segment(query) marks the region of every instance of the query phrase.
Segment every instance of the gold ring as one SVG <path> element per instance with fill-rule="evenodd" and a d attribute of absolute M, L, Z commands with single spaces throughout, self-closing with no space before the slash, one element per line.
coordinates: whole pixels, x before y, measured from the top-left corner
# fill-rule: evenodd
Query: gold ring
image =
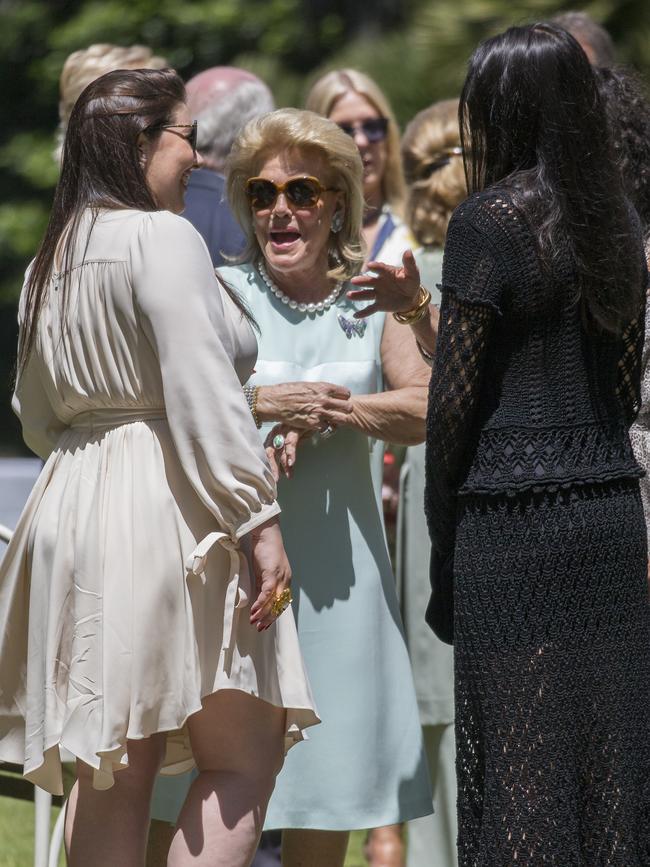
<path fill-rule="evenodd" d="M 287 588 L 275 596 L 271 605 L 271 612 L 275 617 L 279 617 L 287 607 L 291 604 L 292 600 L 291 590 Z"/>

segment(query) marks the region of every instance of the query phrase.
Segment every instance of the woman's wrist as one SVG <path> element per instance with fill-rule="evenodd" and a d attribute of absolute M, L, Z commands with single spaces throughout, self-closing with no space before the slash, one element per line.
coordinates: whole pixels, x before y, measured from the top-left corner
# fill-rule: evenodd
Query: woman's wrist
<path fill-rule="evenodd" d="M 259 386 L 257 390 L 257 396 L 256 411 L 260 423 L 269 422 L 276 422 L 282 420 L 279 409 L 273 400 L 273 386 Z"/>
<path fill-rule="evenodd" d="M 279 516 L 276 514 L 266 521 L 256 526 L 250 532 L 251 539 L 256 540 L 260 539 L 262 537 L 268 537 L 280 532 Z"/>
<path fill-rule="evenodd" d="M 250 411 L 257 428 L 261 428 L 261 421 L 259 417 L 257 404 L 258 402 L 260 388 L 259 386 L 245 385 L 243 390 Z"/>
<path fill-rule="evenodd" d="M 435 305 L 429 304 L 427 311 L 427 315 L 415 322 L 411 323 L 411 328 L 423 356 L 428 363 L 435 353 L 439 320 L 439 308 Z"/>
<path fill-rule="evenodd" d="M 431 293 L 422 286 L 420 286 L 414 304 L 409 310 L 394 312 L 393 317 L 399 324 L 412 325 L 424 318 L 427 314 L 431 298 Z"/>

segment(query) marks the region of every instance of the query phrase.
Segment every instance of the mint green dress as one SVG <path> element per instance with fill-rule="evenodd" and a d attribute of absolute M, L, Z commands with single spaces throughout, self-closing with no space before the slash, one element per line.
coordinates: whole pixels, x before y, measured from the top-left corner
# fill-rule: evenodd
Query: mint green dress
<path fill-rule="evenodd" d="M 309 741 L 288 754 L 269 805 L 266 827 L 341 830 L 375 827 L 432 813 L 432 802 L 414 687 L 385 538 L 378 483 L 371 476 L 371 452 L 382 445 L 351 429 L 339 429 L 327 440 L 317 436 L 300 444 L 293 479 L 279 482 L 282 530 L 293 572 L 294 609 L 300 642 L 322 724 L 309 732 Z M 260 327 L 258 360 L 250 382 L 261 386 L 293 381 L 327 381 L 343 385 L 358 395 L 383 391 L 380 345 L 384 323 L 383 313 L 368 318 L 364 333 L 344 332 L 358 306 L 342 295 L 333 307 L 319 314 L 306 314 L 290 309 L 269 292 L 252 266 L 220 268 L 220 275 L 246 300 Z"/>
<path fill-rule="evenodd" d="M 339 429 L 328 440 L 315 436 L 300 443 L 293 478 L 279 482 L 282 530 L 293 573 L 294 610 L 301 648 L 322 724 L 308 731 L 308 741 L 288 753 L 269 805 L 265 828 L 298 828 L 332 830 L 364 829 L 394 823 L 432 813 L 432 799 L 414 687 L 384 531 L 379 474 L 373 473 L 374 457 L 382 445 L 351 429 Z M 348 337 L 356 305 L 343 295 L 327 312 L 309 314 L 290 309 L 269 292 L 252 265 L 219 268 L 220 275 L 245 300 L 259 325 L 258 358 L 250 384 L 269 385 L 295 381 L 327 381 L 346 386 L 356 395 L 383 391 L 380 347 L 385 315 L 374 315 Z M 158 782 L 153 805 L 153 817 L 174 822 L 189 783 L 170 778 Z M 264 439 L 273 425 L 265 425 L 260 433 Z"/>

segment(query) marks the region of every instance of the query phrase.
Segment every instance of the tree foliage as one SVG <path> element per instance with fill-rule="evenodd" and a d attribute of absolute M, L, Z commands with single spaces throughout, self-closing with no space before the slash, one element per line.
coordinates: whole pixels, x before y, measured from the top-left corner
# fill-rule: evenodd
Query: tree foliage
<path fill-rule="evenodd" d="M 52 155 L 57 119 L 59 73 L 68 54 L 96 42 L 146 43 L 186 77 L 216 64 L 238 64 L 259 74 L 273 89 L 278 105 L 301 105 L 311 80 L 330 67 L 353 66 L 368 72 L 385 89 L 402 124 L 433 100 L 458 94 L 468 58 L 479 40 L 514 23 L 544 18 L 573 6 L 562 0 L 463 0 L 391 0 L 273 0 L 0 0 L 0 73 L 3 83 L 3 122 L 0 137 L 0 301 L 0 316 L 13 316 L 25 265 L 35 250 L 45 225 L 58 170 Z M 621 60 L 650 73 L 650 19 L 647 0 L 595 0 L 578 5 L 608 27 L 619 47 Z M 0 377 L 7 372 L 13 347 L 1 346 Z M 0 419 L 7 400 L 0 392 Z"/>

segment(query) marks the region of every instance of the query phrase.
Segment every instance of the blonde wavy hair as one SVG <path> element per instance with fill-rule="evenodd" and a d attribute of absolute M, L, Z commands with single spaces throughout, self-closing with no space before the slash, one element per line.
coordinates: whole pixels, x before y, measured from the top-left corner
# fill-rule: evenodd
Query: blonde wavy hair
<path fill-rule="evenodd" d="M 143 45 L 135 45 L 124 47 L 108 43 L 99 43 L 77 51 L 69 55 L 65 62 L 60 76 L 59 85 L 60 98 L 59 103 L 59 125 L 55 155 L 60 160 L 62 145 L 72 109 L 81 93 L 92 81 L 109 72 L 120 69 L 162 69 L 169 66 L 164 58 L 154 55 L 151 49 Z"/>
<path fill-rule="evenodd" d="M 313 84 L 308 94 L 305 107 L 309 110 L 328 118 L 335 104 L 346 93 L 353 92 L 358 94 L 368 101 L 379 114 L 389 120 L 386 142 L 387 146 L 387 158 L 386 167 L 381 184 L 382 197 L 396 213 L 402 216 L 404 209 L 405 185 L 400 154 L 400 141 L 399 128 L 394 114 L 386 97 L 379 87 L 370 77 L 355 69 L 339 69 L 326 73 Z"/>
<path fill-rule="evenodd" d="M 247 124 L 236 139 L 226 163 L 226 180 L 228 201 L 245 234 L 247 244 L 240 261 L 258 262 L 263 257 L 255 235 L 251 206 L 246 193 L 246 180 L 258 175 L 263 165 L 270 157 L 294 150 L 313 152 L 323 156 L 328 167 L 328 177 L 319 179 L 324 183 L 337 189 L 343 194 L 343 224 L 339 233 L 330 232 L 328 277 L 344 281 L 359 273 L 364 257 L 361 230 L 363 206 L 362 180 L 363 174 L 362 162 L 353 140 L 334 123 L 309 111 L 287 108 L 275 111 L 254 119 Z"/>
<path fill-rule="evenodd" d="M 462 157 L 458 117 L 458 100 L 446 100 L 438 102 L 418 113 L 406 128 L 402 141 L 402 155 L 406 180 L 409 187 L 406 208 L 406 221 L 417 241 L 425 247 L 444 245 L 449 221 L 454 210 L 467 196 L 467 190 Z"/>

